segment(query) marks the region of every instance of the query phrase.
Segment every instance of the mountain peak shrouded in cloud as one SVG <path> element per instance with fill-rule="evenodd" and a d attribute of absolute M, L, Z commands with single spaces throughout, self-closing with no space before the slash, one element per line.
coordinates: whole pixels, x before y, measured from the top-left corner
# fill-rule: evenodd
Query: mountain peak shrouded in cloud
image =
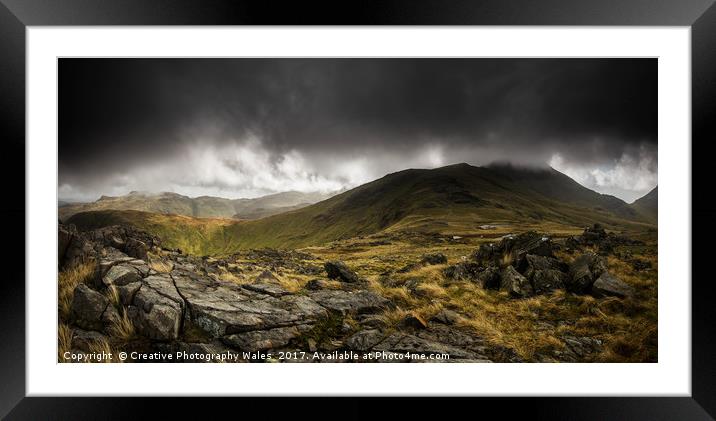
<path fill-rule="evenodd" d="M 121 196 L 132 190 L 154 192 L 169 191 L 192 197 L 254 198 L 284 191 L 329 192 L 354 187 L 406 168 L 435 168 L 461 162 L 477 166 L 505 160 L 521 165 L 558 169 L 586 187 L 630 201 L 645 194 L 657 184 L 657 59 L 428 59 L 340 58 L 302 59 L 64 59 L 59 59 L 59 197 L 66 200 L 94 201 L 102 195 Z"/>

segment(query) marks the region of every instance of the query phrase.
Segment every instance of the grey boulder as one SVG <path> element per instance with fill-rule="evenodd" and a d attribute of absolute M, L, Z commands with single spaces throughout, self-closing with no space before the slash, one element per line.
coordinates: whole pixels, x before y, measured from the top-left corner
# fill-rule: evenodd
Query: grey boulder
<path fill-rule="evenodd" d="M 137 269 L 130 265 L 121 264 L 112 266 L 103 277 L 102 280 L 103 284 L 107 286 L 114 285 L 119 286 L 141 281 L 141 276 Z"/>
<path fill-rule="evenodd" d="M 74 291 L 72 303 L 72 315 L 73 319 L 77 325 L 83 328 L 91 330 L 101 330 L 103 326 L 102 316 L 109 304 L 108 299 L 103 295 L 84 284 L 79 284 Z"/>
<path fill-rule="evenodd" d="M 292 340 L 299 337 L 304 333 L 308 332 L 312 327 L 311 325 L 296 325 L 294 326 L 282 327 L 264 330 L 243 332 L 229 335 L 222 338 L 222 341 L 226 344 L 242 351 L 253 352 L 284 347 L 288 345 Z"/>
<path fill-rule="evenodd" d="M 512 296 L 522 298 L 533 295 L 534 291 L 533 288 L 528 279 L 523 276 L 512 266 L 507 266 L 502 272 L 500 289 L 508 292 Z"/>
<path fill-rule="evenodd" d="M 596 280 L 592 286 L 592 294 L 596 297 L 600 297 L 613 296 L 622 298 L 634 296 L 634 288 L 619 279 L 606 272 L 605 272 Z"/>
<path fill-rule="evenodd" d="M 607 269 L 606 261 L 601 257 L 592 252 L 588 252 L 576 258 L 569 267 L 569 273 L 566 279 L 566 286 L 569 291 L 582 294 L 589 292 L 593 284 Z"/>
<path fill-rule="evenodd" d="M 341 281 L 350 283 L 359 282 L 360 280 L 359 276 L 353 271 L 348 268 L 343 262 L 339 261 L 329 261 L 324 264 L 324 268 L 327 274 L 329 279 L 337 279 Z"/>

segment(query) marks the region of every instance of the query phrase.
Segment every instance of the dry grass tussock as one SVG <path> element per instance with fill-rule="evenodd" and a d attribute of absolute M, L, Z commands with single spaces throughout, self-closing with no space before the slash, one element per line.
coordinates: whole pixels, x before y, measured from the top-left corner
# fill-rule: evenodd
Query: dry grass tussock
<path fill-rule="evenodd" d="M 135 337 L 135 329 L 133 324 L 127 313 L 126 309 L 123 309 L 119 318 L 113 321 L 108 330 L 111 336 L 115 338 L 127 341 Z"/>
<path fill-rule="evenodd" d="M 73 296 L 75 288 L 82 283 L 90 281 L 95 272 L 96 267 L 96 263 L 85 263 L 60 272 L 58 278 L 58 309 L 61 320 L 68 320 L 70 315 Z"/>
<path fill-rule="evenodd" d="M 65 353 L 71 350 L 71 346 L 73 331 L 67 324 L 60 322 L 58 326 L 58 362 L 69 362 L 65 357 Z"/>
<path fill-rule="evenodd" d="M 173 265 L 170 261 L 166 261 L 162 259 L 160 255 L 149 254 L 148 257 L 149 262 L 148 263 L 150 268 L 154 270 L 159 273 L 169 273 L 173 269 Z"/>

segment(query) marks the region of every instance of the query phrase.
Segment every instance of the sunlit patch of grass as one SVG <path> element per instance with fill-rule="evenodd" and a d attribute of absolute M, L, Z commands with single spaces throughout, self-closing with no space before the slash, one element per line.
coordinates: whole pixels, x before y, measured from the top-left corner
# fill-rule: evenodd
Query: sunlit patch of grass
<path fill-rule="evenodd" d="M 422 297 L 430 299 L 434 299 L 445 298 L 448 296 L 446 289 L 440 285 L 436 283 L 432 282 L 424 282 L 419 284 L 416 288 L 416 294 Z"/>
<path fill-rule="evenodd" d="M 459 320 L 458 324 L 471 329 L 484 338 L 491 344 L 512 349 L 522 358 L 529 361 L 533 359 L 536 353 L 550 354 L 554 350 L 563 349 L 563 342 L 555 335 L 555 331 L 534 329 L 540 319 L 540 314 L 551 310 L 553 305 L 546 296 L 542 296 L 523 300 L 513 300 L 502 294 L 497 294 L 478 289 L 471 294 L 457 293 L 457 299 L 450 302 L 457 305 L 465 316 Z"/>
<path fill-rule="evenodd" d="M 95 273 L 96 267 L 96 263 L 84 263 L 60 272 L 58 276 L 58 309 L 61 320 L 68 320 L 70 315 L 74 290 L 79 284 L 89 282 Z"/>
<path fill-rule="evenodd" d="M 413 310 L 413 312 L 421 317 L 427 321 L 429 320 L 443 309 L 443 304 L 437 302 L 433 302 L 426 305 L 424 305 Z"/>
<path fill-rule="evenodd" d="M 249 282 L 249 279 L 245 278 L 246 277 L 239 276 L 228 270 L 222 267 L 219 267 L 219 273 L 217 276 L 218 280 L 235 283 L 241 285 Z"/>
<path fill-rule="evenodd" d="M 278 276 L 277 277 L 280 286 L 284 289 L 289 292 L 295 293 L 303 289 L 306 284 L 309 280 L 314 279 L 313 277 L 302 275 L 294 274 L 296 275 Z"/>
<path fill-rule="evenodd" d="M 122 306 L 121 300 L 118 288 L 114 285 L 109 285 L 106 289 L 104 295 L 109 301 L 112 306 L 119 310 Z"/>
<path fill-rule="evenodd" d="M 58 362 L 69 362 L 69 360 L 65 358 L 65 354 L 71 350 L 71 346 L 73 334 L 73 330 L 66 324 L 60 322 L 58 326 Z"/>
<path fill-rule="evenodd" d="M 149 267 L 159 273 L 170 273 L 173 269 L 173 263 L 170 261 L 166 261 L 162 259 L 158 255 L 157 257 L 149 256 Z"/>

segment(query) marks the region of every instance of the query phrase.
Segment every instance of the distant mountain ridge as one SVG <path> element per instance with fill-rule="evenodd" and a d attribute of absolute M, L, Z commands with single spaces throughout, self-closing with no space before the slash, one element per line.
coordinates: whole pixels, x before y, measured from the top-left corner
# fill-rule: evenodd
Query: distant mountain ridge
<path fill-rule="evenodd" d="M 645 195 L 632 203 L 631 206 L 635 211 L 646 218 L 652 222 L 656 223 L 658 220 L 658 186 L 657 186 Z"/>
<path fill-rule="evenodd" d="M 256 220 L 230 222 L 212 230 L 211 246 L 203 250 L 222 251 L 249 248 L 271 247 L 280 248 L 320 245 L 332 241 L 383 232 L 408 231 L 441 232 L 476 230 L 479 225 L 499 221 L 512 221 L 522 224 L 550 223 L 565 226 L 582 227 L 596 223 L 621 229 L 652 226 L 637 211 L 620 199 L 592 191 L 554 169 L 528 169 L 505 165 L 477 167 L 466 164 L 457 164 L 435 169 L 412 169 L 396 172 L 309 206 Z M 114 223 L 129 223 L 158 234 L 167 221 L 161 221 L 147 213 L 87 212 L 75 216 L 68 221 L 89 229 Z M 175 218 L 170 222 L 175 225 L 169 235 L 175 235 L 182 225 L 194 231 L 197 223 Z"/>
<path fill-rule="evenodd" d="M 151 193 L 145 192 L 133 191 L 123 196 L 103 196 L 95 202 L 76 204 L 61 202 L 59 206 L 59 215 L 61 220 L 65 221 L 76 213 L 91 211 L 108 210 L 133 210 L 164 214 L 170 214 L 202 218 L 216 218 L 257 219 L 287 211 L 298 209 L 328 198 L 332 195 L 318 192 L 310 193 L 305 193 L 294 191 L 283 192 L 251 199 L 242 198 L 238 199 L 230 199 L 208 196 L 201 196 L 193 198 L 172 192 Z"/>

